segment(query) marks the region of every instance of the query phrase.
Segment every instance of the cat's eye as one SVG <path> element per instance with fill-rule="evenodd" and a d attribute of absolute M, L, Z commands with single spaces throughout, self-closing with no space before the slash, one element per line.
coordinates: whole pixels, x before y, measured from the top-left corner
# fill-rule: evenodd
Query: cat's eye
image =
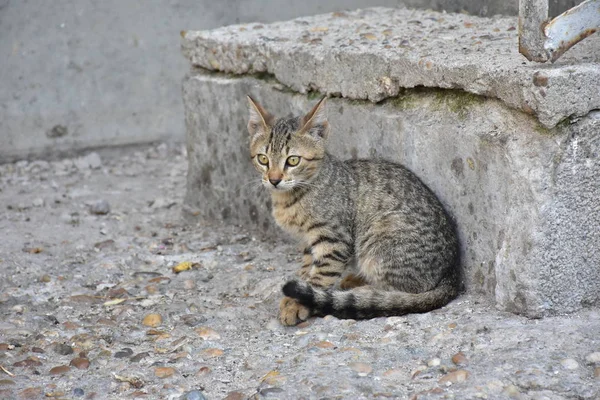
<path fill-rule="evenodd" d="M 259 164 L 264 165 L 268 165 L 269 161 L 267 156 L 263 154 L 259 154 L 257 157 L 257 160 Z"/>
<path fill-rule="evenodd" d="M 287 165 L 292 166 L 296 166 L 298 165 L 300 161 L 300 157 L 298 156 L 291 156 L 287 158 L 286 163 Z"/>

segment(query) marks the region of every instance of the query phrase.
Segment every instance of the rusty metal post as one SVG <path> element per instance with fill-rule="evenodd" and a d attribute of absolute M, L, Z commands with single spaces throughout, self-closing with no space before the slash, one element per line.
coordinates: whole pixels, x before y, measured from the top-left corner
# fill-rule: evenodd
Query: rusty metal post
<path fill-rule="evenodd" d="M 525 56 L 528 60 L 542 62 L 549 61 L 554 62 L 566 51 L 577 43 L 600 29 L 600 0 L 587 0 L 563 13 L 549 22 L 548 17 L 548 0 L 519 0 L 519 52 Z"/>
<path fill-rule="evenodd" d="M 544 45 L 546 38 L 544 31 L 545 24 L 547 23 L 549 6 L 548 5 L 548 0 L 519 0 L 519 18 L 518 22 L 519 32 L 519 52 L 525 56 L 528 60 L 533 61 L 544 62 L 548 60 Z"/>

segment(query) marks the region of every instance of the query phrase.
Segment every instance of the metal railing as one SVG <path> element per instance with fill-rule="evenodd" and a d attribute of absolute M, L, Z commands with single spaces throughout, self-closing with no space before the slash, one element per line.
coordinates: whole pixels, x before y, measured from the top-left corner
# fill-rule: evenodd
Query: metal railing
<path fill-rule="evenodd" d="M 600 29 L 600 0 L 588 0 L 570 9 L 550 21 L 548 15 L 548 0 L 519 0 L 519 52 L 531 61 L 544 62 L 549 61 L 554 62 L 574 45 Z"/>

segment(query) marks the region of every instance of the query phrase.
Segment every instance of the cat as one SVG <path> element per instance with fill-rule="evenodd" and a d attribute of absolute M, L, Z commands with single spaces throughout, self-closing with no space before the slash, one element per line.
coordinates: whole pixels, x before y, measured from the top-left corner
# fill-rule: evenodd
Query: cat
<path fill-rule="evenodd" d="M 273 217 L 279 226 L 299 239 L 304 249 L 303 264 L 298 272 L 299 278 L 288 281 L 282 288 L 284 296 L 280 303 L 279 318 L 283 325 L 295 325 L 313 316 L 332 315 L 339 318 L 359 319 L 427 312 L 445 305 L 459 294 L 459 251 L 457 235 L 452 221 L 435 195 L 413 172 L 399 164 L 383 160 L 339 160 L 326 151 L 326 144 L 330 131 L 324 97 L 304 117 L 276 118 L 248 95 L 249 118 L 247 126 L 250 136 L 250 151 L 252 162 L 262 177 L 262 184 L 271 192 Z M 348 274 L 355 264 L 358 274 Z"/>

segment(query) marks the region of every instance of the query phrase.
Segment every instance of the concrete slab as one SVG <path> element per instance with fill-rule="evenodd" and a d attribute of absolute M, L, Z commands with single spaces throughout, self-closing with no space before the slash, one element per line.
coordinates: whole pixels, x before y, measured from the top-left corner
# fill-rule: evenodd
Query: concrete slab
<path fill-rule="evenodd" d="M 544 128 L 534 117 L 508 107 L 499 100 L 472 95 L 459 90 L 422 89 L 414 89 L 378 105 L 371 102 L 331 98 L 327 106 L 332 129 L 330 151 L 341 158 L 380 157 L 402 162 L 418 174 L 438 195 L 457 221 L 461 243 L 465 286 L 469 292 L 484 293 L 502 309 L 534 317 L 577 310 L 583 307 L 600 304 L 600 202 L 600 184 L 600 114 L 593 113 L 573 124 L 565 123 L 551 129 Z M 249 160 L 245 94 L 250 94 L 271 112 L 279 116 L 305 113 L 316 100 L 316 96 L 294 93 L 276 81 L 195 71 L 183 83 L 188 141 L 189 171 L 185 203 L 191 213 L 206 219 L 224 221 L 279 236 L 281 232 L 273 224 L 269 209 L 269 200 Z"/>
<path fill-rule="evenodd" d="M 316 91 L 350 99 L 366 99 L 375 102 L 398 95 L 403 88 L 428 87 L 461 89 L 471 93 L 499 99 L 510 107 L 535 115 L 546 128 L 552 128 L 567 117 L 585 115 L 591 110 L 600 108 L 600 36 L 594 35 L 577 45 L 554 64 L 531 63 L 518 53 L 517 17 L 482 18 L 466 15 L 407 9 L 373 8 L 351 12 L 326 14 L 266 25 L 256 24 L 230 26 L 210 31 L 188 31 L 183 38 L 183 53 L 195 67 L 236 74 L 268 73 L 293 90 L 302 93 Z"/>

